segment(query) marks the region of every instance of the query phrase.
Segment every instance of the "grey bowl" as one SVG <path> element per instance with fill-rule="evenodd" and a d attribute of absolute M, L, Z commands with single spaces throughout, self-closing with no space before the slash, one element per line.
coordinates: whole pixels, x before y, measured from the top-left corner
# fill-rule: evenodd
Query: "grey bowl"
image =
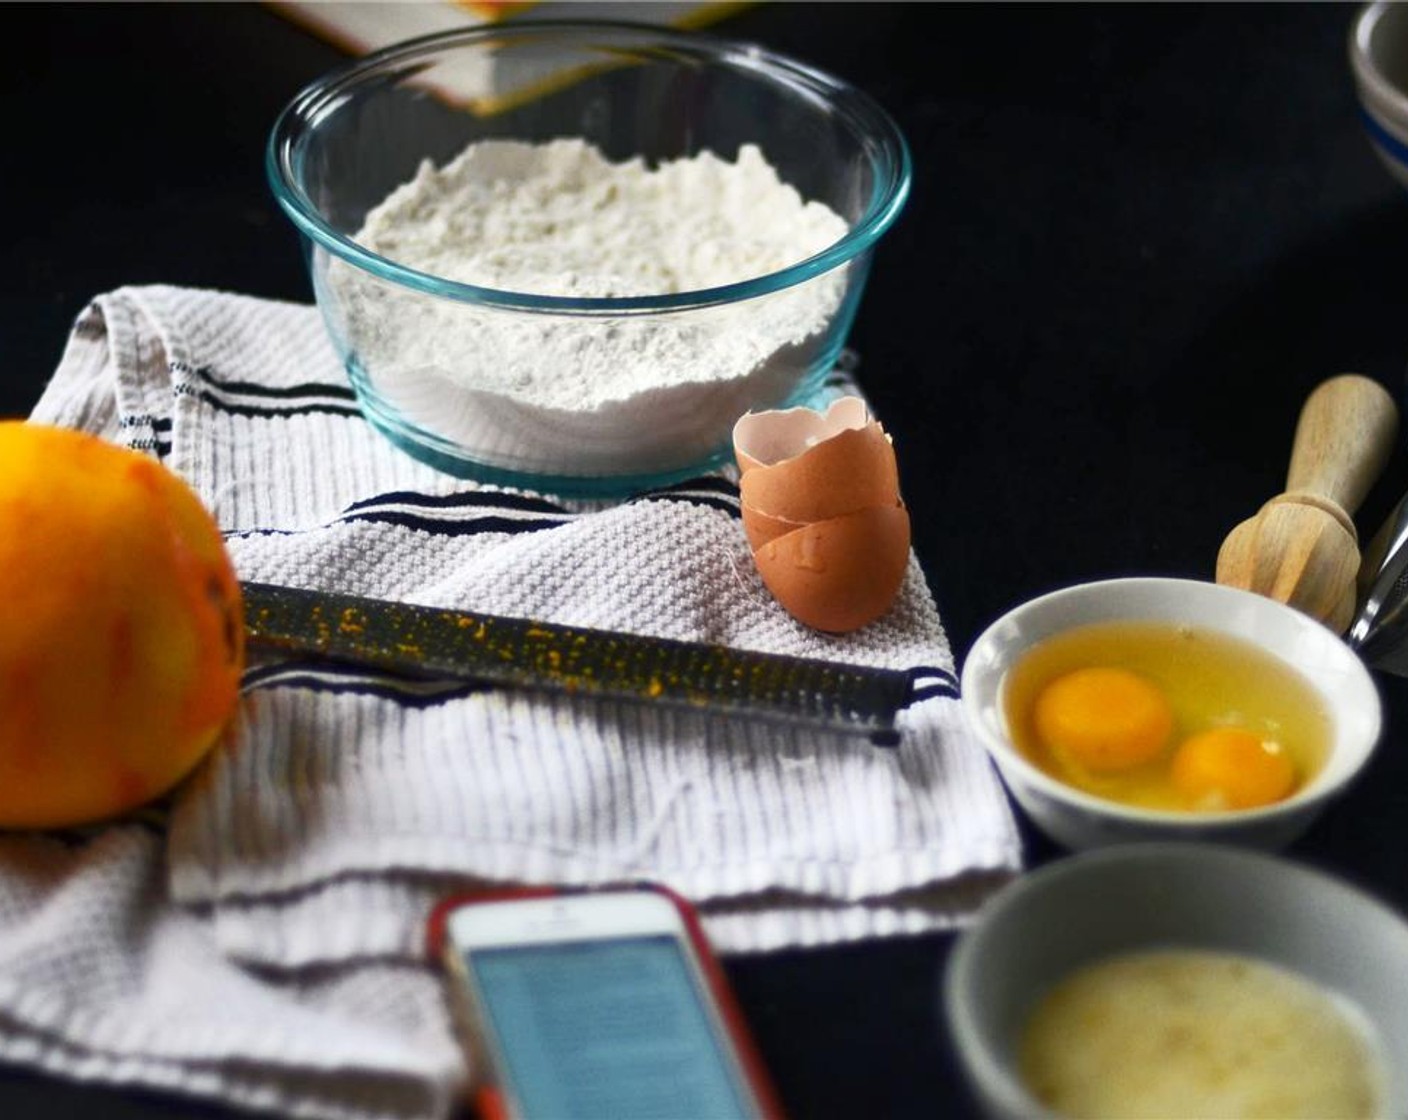
<path fill-rule="evenodd" d="M 1391 0 L 1377 0 L 1361 7 L 1351 26 L 1348 49 L 1350 65 L 1360 103 L 1363 124 L 1376 153 L 1384 165 L 1402 185 L 1408 188 L 1408 6 Z"/>
<path fill-rule="evenodd" d="M 1017 880 L 989 901 L 955 947 L 942 982 L 942 1009 L 963 1068 L 986 1115 L 1003 1120 L 1030 1120 L 1050 1114 L 1020 1085 L 1015 1056 L 1020 1031 L 1040 995 L 1074 969 L 1115 954 L 1157 947 L 1182 947 L 1243 954 L 1292 970 L 1357 1004 L 1373 1024 L 1386 1059 L 1385 1114 L 1396 1118 L 1408 1114 L 1408 924 L 1392 908 L 1333 876 L 1274 856 L 1227 846 L 1192 843 L 1148 843 L 1092 851 L 1064 859 Z"/>

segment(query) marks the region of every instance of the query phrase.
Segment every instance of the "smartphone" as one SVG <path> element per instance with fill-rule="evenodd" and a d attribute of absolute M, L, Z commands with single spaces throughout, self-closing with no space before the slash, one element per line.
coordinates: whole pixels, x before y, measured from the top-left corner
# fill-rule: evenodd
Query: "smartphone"
<path fill-rule="evenodd" d="M 473 1098 L 481 1113 L 510 1120 L 632 1120 L 646 1118 L 717 1120 L 764 1120 L 782 1115 L 720 968 L 688 903 L 662 887 L 646 886 L 634 889 L 564 893 L 532 890 L 507 894 L 462 896 L 442 902 L 431 921 L 431 945 L 451 974 L 456 1012 L 478 1077 Z"/>

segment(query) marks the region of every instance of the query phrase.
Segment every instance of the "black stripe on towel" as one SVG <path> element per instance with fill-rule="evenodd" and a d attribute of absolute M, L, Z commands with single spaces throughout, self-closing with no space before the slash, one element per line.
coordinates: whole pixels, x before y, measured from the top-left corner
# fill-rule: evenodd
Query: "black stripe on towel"
<path fill-rule="evenodd" d="M 429 509 L 441 509 L 465 507 L 489 507 L 504 510 L 511 509 L 552 514 L 570 515 L 564 506 L 540 497 L 497 491 L 473 491 L 436 495 L 405 491 L 394 491 L 353 502 L 344 509 L 344 516 L 382 506 L 408 506 Z"/>
<path fill-rule="evenodd" d="M 910 703 L 915 703 L 937 697 L 955 699 L 960 696 L 959 681 L 955 674 L 947 670 L 931 666 L 916 666 L 908 670 L 910 681 Z"/>
<path fill-rule="evenodd" d="M 119 421 L 119 428 L 126 429 L 141 427 L 147 427 L 156 432 L 171 432 L 172 422 L 170 418 L 149 413 L 123 415 Z"/>
<path fill-rule="evenodd" d="M 160 460 L 168 457 L 172 447 L 172 422 L 170 418 L 150 413 L 127 414 L 119 418 L 118 425 L 126 446 L 134 450 L 155 453 Z"/>
<path fill-rule="evenodd" d="M 213 407 L 229 414 L 255 418 L 268 418 L 320 413 L 361 418 L 354 391 L 343 383 L 305 382 L 289 386 L 269 386 L 247 381 L 220 378 L 207 367 L 194 367 L 182 361 L 170 361 L 169 369 L 173 376 L 173 395 L 194 397 Z"/>
<path fill-rule="evenodd" d="M 172 449 L 170 441 L 162 441 L 154 437 L 134 437 L 127 440 L 126 446 L 134 451 L 151 452 L 156 454 L 158 458 L 165 459 Z"/>
<path fill-rule="evenodd" d="M 358 407 L 324 402 L 315 402 L 285 407 L 275 407 L 240 404 L 224 400 L 207 390 L 177 384 L 173 391 L 177 395 L 193 395 L 207 404 L 227 414 L 255 418 L 273 418 L 315 414 L 328 414 L 360 419 L 363 415 Z"/>
<path fill-rule="evenodd" d="M 484 533 L 516 534 L 554 528 L 574 520 L 578 515 L 551 501 L 524 495 L 491 491 L 431 495 L 407 491 L 395 491 L 352 502 L 333 521 L 305 529 L 291 529 L 256 527 L 225 532 L 226 539 L 262 536 L 287 536 L 316 531 L 345 523 L 383 523 L 440 536 L 463 536 Z"/>
<path fill-rule="evenodd" d="M 379 499 L 360 501 L 348 507 L 348 511 L 329 522 L 304 529 L 257 527 L 225 531 L 226 539 L 241 539 L 259 536 L 292 536 L 350 523 L 379 523 L 445 537 L 461 537 L 487 533 L 518 534 L 553 529 L 569 524 L 581 516 L 544 502 L 536 503 L 514 496 L 508 501 L 500 501 L 505 495 L 474 495 L 475 501 L 440 505 L 428 503 L 420 511 L 415 508 L 419 503 L 383 502 Z M 688 503 L 721 511 L 734 518 L 741 517 L 737 505 L 722 497 L 677 493 L 639 496 L 631 501 L 653 500 Z"/>
<path fill-rule="evenodd" d="M 680 501 L 722 511 L 735 518 L 741 517 L 738 486 L 726 478 L 716 475 L 701 475 L 635 495 L 630 501 Z"/>
<path fill-rule="evenodd" d="M 261 536 L 297 536 L 313 530 L 283 529 L 275 528 L 255 528 L 232 530 L 223 530 L 222 537 L 227 540 L 234 539 L 243 539 Z M 326 526 L 319 526 L 315 528 L 326 528 Z"/>
<path fill-rule="evenodd" d="M 220 393 L 278 399 L 292 399 L 313 397 L 339 399 L 355 403 L 356 397 L 352 388 L 346 384 L 323 382 L 304 382 L 286 386 L 273 386 L 259 383 L 218 377 L 208 366 L 193 367 L 184 362 L 174 361 L 169 364 L 172 371 L 196 377 Z"/>
<path fill-rule="evenodd" d="M 466 519 L 443 519 L 390 511 L 374 511 L 339 517 L 338 522 L 367 522 L 384 523 L 445 537 L 455 537 L 489 533 L 522 533 L 554 528 L 566 523 L 572 515 L 563 515 L 556 518 L 522 518 L 488 515 Z"/>
<path fill-rule="evenodd" d="M 315 658 L 261 666 L 245 670 L 242 681 L 242 692 L 273 688 L 292 688 L 318 692 L 376 697 L 392 701 L 403 707 L 425 708 L 490 690 L 494 686 L 476 681 L 420 679 L 370 671 L 328 660 Z"/>

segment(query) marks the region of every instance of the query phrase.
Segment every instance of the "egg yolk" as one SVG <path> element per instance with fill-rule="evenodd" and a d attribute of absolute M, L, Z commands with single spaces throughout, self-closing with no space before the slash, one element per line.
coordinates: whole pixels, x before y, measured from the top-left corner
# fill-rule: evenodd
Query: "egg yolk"
<path fill-rule="evenodd" d="M 1171 705 L 1157 686 L 1132 671 L 1111 667 L 1088 667 L 1069 672 L 1047 685 L 1037 697 L 1034 712 L 1036 731 L 1048 747 L 1089 770 L 1100 772 L 1119 771 L 1151 761 L 1163 752 L 1174 728 Z"/>
<path fill-rule="evenodd" d="M 1193 736 L 1180 745 L 1173 758 L 1170 775 L 1174 785 L 1194 808 L 1245 809 L 1274 803 L 1290 793 L 1296 778 L 1294 766 L 1275 742 L 1242 728 L 1217 728 Z"/>

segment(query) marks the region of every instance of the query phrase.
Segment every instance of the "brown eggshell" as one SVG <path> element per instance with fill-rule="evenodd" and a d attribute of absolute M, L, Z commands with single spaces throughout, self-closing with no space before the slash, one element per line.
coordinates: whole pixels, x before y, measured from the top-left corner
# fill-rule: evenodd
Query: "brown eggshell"
<path fill-rule="evenodd" d="M 910 543 L 910 520 L 902 504 L 867 509 L 811 524 L 771 540 L 753 554 L 763 582 L 781 605 L 797 620 L 816 629 L 836 633 L 853 631 L 881 617 L 891 606 L 903 582 L 907 568 Z"/>
<path fill-rule="evenodd" d="M 741 507 L 742 522 L 751 550 L 755 552 L 772 540 L 804 527 L 805 523 L 782 518 L 777 518 L 745 505 Z"/>
<path fill-rule="evenodd" d="M 836 399 L 823 411 L 803 407 L 747 413 L 736 422 L 733 433 L 733 446 L 741 477 L 756 467 L 768 466 L 801 453 L 814 444 L 847 429 L 863 427 L 871 421 L 864 400 L 854 395 Z"/>
<path fill-rule="evenodd" d="M 898 469 L 894 449 L 879 423 L 872 422 L 859 429 L 846 429 L 815 444 L 795 456 L 771 465 L 759 466 L 740 477 L 741 505 L 777 518 L 803 523 L 826 520 L 869 507 L 891 507 L 899 502 Z"/>

